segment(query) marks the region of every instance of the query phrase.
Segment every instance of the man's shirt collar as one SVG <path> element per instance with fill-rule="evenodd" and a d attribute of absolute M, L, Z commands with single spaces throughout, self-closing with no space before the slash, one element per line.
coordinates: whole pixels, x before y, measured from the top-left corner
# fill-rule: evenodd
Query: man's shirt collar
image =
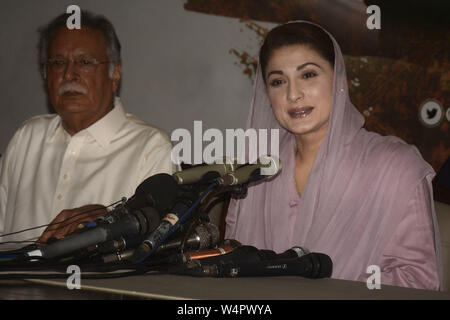
<path fill-rule="evenodd" d="M 74 135 L 85 134 L 84 132 L 88 132 L 103 148 L 106 148 L 126 120 L 126 115 L 122 104 L 119 97 L 116 97 L 114 103 L 114 108 L 108 113 L 103 117 L 87 128 Z M 68 133 L 64 129 L 62 123 L 62 119 L 58 116 L 52 124 L 49 129 L 49 135 L 47 141 L 50 142 L 54 141 L 55 137 L 60 134 L 65 135 L 70 137 Z"/>

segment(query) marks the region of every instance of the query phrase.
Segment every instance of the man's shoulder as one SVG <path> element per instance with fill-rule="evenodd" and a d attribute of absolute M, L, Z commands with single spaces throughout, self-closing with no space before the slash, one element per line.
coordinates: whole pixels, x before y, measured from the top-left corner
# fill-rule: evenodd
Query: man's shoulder
<path fill-rule="evenodd" d="M 148 123 L 135 115 L 130 113 L 126 113 L 126 126 L 130 129 L 134 131 L 137 135 L 144 136 L 149 139 L 159 140 L 165 143 L 170 143 L 170 139 L 168 133 L 164 130 L 154 125 Z"/>
<path fill-rule="evenodd" d="M 47 128 L 52 125 L 59 121 L 59 116 L 56 114 L 40 114 L 42 115 L 37 115 L 30 118 L 29 118 L 23 122 L 19 128 L 23 130 L 39 128 Z"/>
<path fill-rule="evenodd" d="M 54 114 L 44 114 L 40 115 L 34 116 L 22 122 L 20 126 L 16 130 L 9 142 L 7 149 L 14 149 L 18 146 L 22 146 L 22 150 L 28 150 L 26 146 L 40 144 L 41 140 L 42 142 L 50 132 L 54 132 L 54 130 L 60 122 L 60 118 Z"/>
<path fill-rule="evenodd" d="M 27 119 L 23 122 L 16 131 L 16 135 L 21 136 L 31 136 L 35 139 L 40 136 L 43 136 L 50 132 L 53 132 L 60 122 L 60 117 L 56 114 L 40 114 L 42 115 L 37 115 Z"/>

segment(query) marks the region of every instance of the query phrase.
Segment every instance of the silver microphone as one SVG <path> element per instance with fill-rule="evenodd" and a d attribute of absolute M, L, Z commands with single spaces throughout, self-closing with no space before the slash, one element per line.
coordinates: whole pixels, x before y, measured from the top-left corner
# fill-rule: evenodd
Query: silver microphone
<path fill-rule="evenodd" d="M 218 242 L 220 237 L 218 228 L 215 224 L 211 223 L 200 223 L 194 230 L 191 235 L 187 238 L 186 243 L 186 249 L 193 250 L 201 250 L 210 248 L 215 246 Z M 161 251 L 178 248 L 182 243 L 183 239 L 180 238 L 161 244 L 156 251 L 156 253 Z"/>
<path fill-rule="evenodd" d="M 237 169 L 237 165 L 235 161 L 232 160 L 225 157 L 222 163 L 216 163 L 189 168 L 181 171 L 176 172 L 171 176 L 176 180 L 178 184 L 190 184 L 195 183 L 211 175 L 211 180 L 213 180 L 228 173 L 232 172 Z"/>
<path fill-rule="evenodd" d="M 217 180 L 220 185 L 227 186 L 237 185 L 250 182 L 258 181 L 258 180 L 270 178 L 276 175 L 281 171 L 282 167 L 281 163 L 279 159 L 273 156 L 261 156 L 256 164 L 251 164 L 245 165 L 239 168 L 233 172 L 228 173 L 217 179 Z"/>

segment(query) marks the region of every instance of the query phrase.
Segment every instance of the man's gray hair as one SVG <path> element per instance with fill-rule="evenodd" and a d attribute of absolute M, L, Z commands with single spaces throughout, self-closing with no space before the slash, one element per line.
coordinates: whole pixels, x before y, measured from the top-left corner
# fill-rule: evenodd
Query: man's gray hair
<path fill-rule="evenodd" d="M 86 27 L 92 29 L 101 31 L 105 37 L 107 42 L 107 55 L 109 63 L 109 75 L 111 79 L 113 76 L 115 64 L 121 62 L 121 45 L 114 28 L 111 22 L 103 16 L 94 14 L 88 11 L 83 10 L 81 13 L 81 28 Z M 48 60 L 48 48 L 53 37 L 60 28 L 67 27 L 67 20 L 71 14 L 64 13 L 58 16 L 49 23 L 38 29 L 39 35 L 38 50 L 39 68 L 44 79 L 46 79 L 46 64 Z"/>

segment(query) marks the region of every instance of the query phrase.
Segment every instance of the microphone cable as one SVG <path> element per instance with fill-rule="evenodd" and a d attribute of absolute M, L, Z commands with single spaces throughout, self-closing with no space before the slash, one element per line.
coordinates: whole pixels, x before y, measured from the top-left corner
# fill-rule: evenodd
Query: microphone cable
<path fill-rule="evenodd" d="M 64 223 L 77 217 L 88 213 L 94 211 L 99 210 L 99 208 L 94 208 L 86 210 L 85 210 L 72 216 L 65 219 L 59 222 L 51 223 L 38 226 L 32 227 L 9 233 L 4 234 L 0 234 L 0 237 L 4 237 L 13 235 L 45 227 L 47 227 Z M 119 203 L 123 202 L 123 198 L 122 200 L 117 201 L 105 207 L 107 209 L 110 207 L 114 206 Z M 30 240 L 26 240 L 22 241 L 17 241 L 14 243 L 27 242 L 33 242 Z M 7 241 L 3 242 L 0 242 L 0 246 L 2 244 L 11 243 L 11 241 Z"/>

